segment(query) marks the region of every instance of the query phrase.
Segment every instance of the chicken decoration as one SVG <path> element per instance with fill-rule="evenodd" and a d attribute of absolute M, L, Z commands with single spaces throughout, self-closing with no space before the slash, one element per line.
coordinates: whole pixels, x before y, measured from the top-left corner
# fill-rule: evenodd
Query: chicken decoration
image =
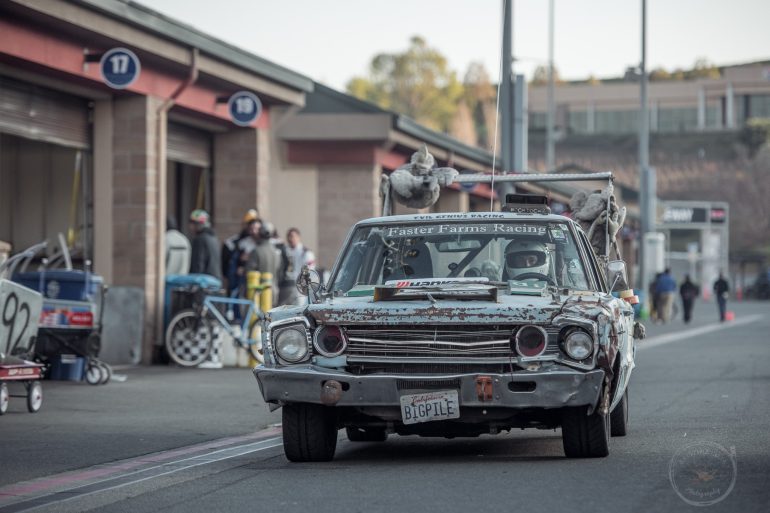
<path fill-rule="evenodd" d="M 626 213 L 626 207 L 618 207 L 614 192 L 614 188 L 611 183 L 602 190 L 589 193 L 581 190 L 574 194 L 569 202 L 570 208 L 574 219 L 578 221 L 586 234 L 597 255 L 609 257 L 610 247 L 614 248 L 620 258 L 620 253 L 616 238 L 625 221 Z"/>
<path fill-rule="evenodd" d="M 400 166 L 389 175 L 383 174 L 381 179 L 380 190 L 383 207 L 382 216 L 392 215 L 392 200 L 394 199 L 407 207 L 419 209 L 428 207 L 436 203 L 440 194 L 440 187 L 450 185 L 458 174 L 457 170 L 447 167 L 437 168 L 435 159 L 428 151 L 427 147 L 424 143 L 421 148 L 413 154 L 409 163 Z"/>

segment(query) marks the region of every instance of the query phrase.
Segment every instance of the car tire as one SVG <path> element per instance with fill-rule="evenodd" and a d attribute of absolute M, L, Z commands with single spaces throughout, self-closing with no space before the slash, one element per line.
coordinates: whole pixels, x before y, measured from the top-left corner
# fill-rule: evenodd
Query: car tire
<path fill-rule="evenodd" d="M 611 434 L 612 437 L 626 436 L 627 432 L 628 416 L 628 388 L 626 388 L 621 400 L 610 414 Z"/>
<path fill-rule="evenodd" d="M 563 413 L 562 424 L 562 438 L 565 455 L 569 458 L 589 458 L 606 457 L 609 453 L 610 421 L 610 416 L 601 414 L 598 410 L 587 416 L 587 407 L 579 407 L 575 408 L 566 408 Z"/>
<path fill-rule="evenodd" d="M 322 405 L 303 403 L 285 405 L 282 410 L 282 427 L 284 452 L 287 459 L 293 462 L 319 462 L 332 460 L 336 451 L 337 437 L 336 414 L 333 408 Z"/>
<path fill-rule="evenodd" d="M 381 428 L 369 428 L 347 427 L 346 432 L 348 440 L 352 442 L 382 442 L 386 441 L 388 436 L 385 430 Z"/>

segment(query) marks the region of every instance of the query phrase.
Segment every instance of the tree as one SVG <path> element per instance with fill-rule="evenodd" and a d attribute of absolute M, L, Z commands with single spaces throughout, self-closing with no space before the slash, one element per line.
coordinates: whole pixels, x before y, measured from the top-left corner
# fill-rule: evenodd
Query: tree
<path fill-rule="evenodd" d="M 447 132 L 457 111 L 458 103 L 462 98 L 464 90 L 454 71 L 449 69 L 446 58 L 436 50 L 429 47 L 424 39 L 416 35 L 410 39 L 410 46 L 404 53 L 380 53 L 371 60 L 368 78 L 356 77 L 347 83 L 347 91 L 352 95 L 376 104 L 382 107 L 411 117 L 423 125 L 443 132 Z"/>
<path fill-rule="evenodd" d="M 721 73 L 718 67 L 709 62 L 708 59 L 702 57 L 697 59 L 692 70 L 685 72 L 685 79 L 691 79 L 702 78 L 717 79 L 721 77 Z"/>
<path fill-rule="evenodd" d="M 544 65 L 540 65 L 535 68 L 533 73 L 533 77 L 530 84 L 534 86 L 544 86 L 548 84 L 548 66 Z M 554 65 L 554 83 L 559 84 L 563 82 L 560 77 L 558 69 Z"/>
<path fill-rule="evenodd" d="M 483 147 L 489 147 L 492 135 L 490 131 L 490 123 L 493 127 L 493 121 L 488 118 L 488 111 L 485 107 L 490 105 L 495 106 L 497 92 L 491 83 L 489 74 L 482 63 L 474 62 L 469 65 L 464 78 L 465 101 L 471 114 L 476 138 L 473 144 Z"/>

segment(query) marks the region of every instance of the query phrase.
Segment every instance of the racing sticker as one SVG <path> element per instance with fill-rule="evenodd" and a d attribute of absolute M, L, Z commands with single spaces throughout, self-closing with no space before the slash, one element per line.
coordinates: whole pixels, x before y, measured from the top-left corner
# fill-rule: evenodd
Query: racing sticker
<path fill-rule="evenodd" d="M 384 285 L 387 286 L 399 288 L 414 287 L 427 287 L 453 283 L 485 283 L 489 282 L 489 279 L 485 277 L 477 277 L 473 278 L 435 278 L 425 279 L 403 280 L 390 280 L 385 282 Z"/>
<path fill-rule="evenodd" d="M 552 238 L 552 239 L 557 240 L 565 240 L 566 236 L 563 230 L 559 228 L 551 228 L 549 231 Z"/>
<path fill-rule="evenodd" d="M 547 226 L 544 224 L 536 224 L 489 223 L 485 224 L 434 224 L 418 226 L 392 226 L 385 228 L 385 234 L 389 237 L 403 237 L 433 235 L 474 234 L 499 234 L 522 235 L 536 235 L 541 236 L 546 234 Z"/>

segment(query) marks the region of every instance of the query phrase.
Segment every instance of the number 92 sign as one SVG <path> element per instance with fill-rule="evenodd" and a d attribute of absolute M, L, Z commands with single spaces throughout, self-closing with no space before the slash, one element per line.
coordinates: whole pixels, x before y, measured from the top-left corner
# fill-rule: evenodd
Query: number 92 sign
<path fill-rule="evenodd" d="M 261 114 L 262 110 L 262 105 L 260 100 L 255 94 L 248 91 L 241 91 L 233 94 L 228 101 L 228 109 L 231 119 L 236 125 L 244 127 L 249 126 L 257 120 Z"/>
<path fill-rule="evenodd" d="M 15 349 L 19 349 L 24 353 L 31 349 L 30 345 L 37 334 L 42 305 L 42 296 L 37 292 L 13 282 L 5 280 L 0 280 L 0 361 L 5 355 L 13 353 Z"/>
<path fill-rule="evenodd" d="M 105 83 L 109 86 L 116 89 L 123 89 L 129 86 L 135 82 L 139 76 L 141 69 L 140 62 L 138 58 L 132 51 L 125 48 L 113 48 L 106 52 L 100 59 L 100 73 Z"/>

